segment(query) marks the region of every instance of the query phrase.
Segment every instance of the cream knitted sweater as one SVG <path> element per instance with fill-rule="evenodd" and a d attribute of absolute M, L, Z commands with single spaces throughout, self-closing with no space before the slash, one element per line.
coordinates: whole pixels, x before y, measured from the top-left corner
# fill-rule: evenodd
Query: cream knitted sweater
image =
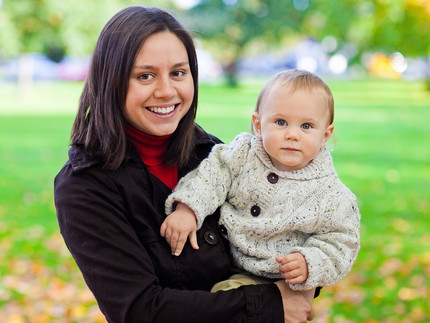
<path fill-rule="evenodd" d="M 247 271 L 259 276 L 271 278 L 280 278 L 279 265 L 275 260 L 275 256 L 299 252 L 305 257 L 308 267 L 308 279 L 300 284 L 290 285 L 291 289 L 302 290 L 334 284 L 349 272 L 356 258 L 359 248 L 360 215 L 355 196 L 337 177 L 329 151 L 324 147 L 317 156 L 308 166 L 293 172 L 283 172 L 276 169 L 265 151 L 259 138 L 247 133 L 241 133 L 229 145 L 221 144 L 215 146 L 208 158 L 203 161 L 198 168 L 181 179 L 174 191 L 166 201 L 166 213 L 170 215 L 174 201 L 179 201 L 186 204 L 195 212 L 199 229 L 205 217 L 221 206 L 220 226 L 224 227 L 231 246 L 232 255 L 237 265 Z"/>

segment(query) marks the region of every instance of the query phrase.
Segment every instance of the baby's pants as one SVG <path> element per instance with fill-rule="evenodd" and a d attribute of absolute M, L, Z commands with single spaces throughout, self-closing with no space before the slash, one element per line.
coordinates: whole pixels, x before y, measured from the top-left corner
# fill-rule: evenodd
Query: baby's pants
<path fill-rule="evenodd" d="M 211 292 L 224 291 L 237 288 L 241 286 L 248 285 L 266 284 L 273 283 L 275 280 L 267 279 L 260 277 L 256 276 L 246 272 L 235 274 L 229 277 L 229 279 L 219 282 L 212 287 Z"/>

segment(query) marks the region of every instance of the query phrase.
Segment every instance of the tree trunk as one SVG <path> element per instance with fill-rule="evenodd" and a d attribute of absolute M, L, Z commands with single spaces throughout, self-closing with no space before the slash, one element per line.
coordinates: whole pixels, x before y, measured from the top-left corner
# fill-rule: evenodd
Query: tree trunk
<path fill-rule="evenodd" d="M 230 87 L 235 87 L 238 85 L 237 66 L 237 60 L 229 62 L 225 65 L 224 66 L 224 73 L 226 78 L 227 84 Z"/>

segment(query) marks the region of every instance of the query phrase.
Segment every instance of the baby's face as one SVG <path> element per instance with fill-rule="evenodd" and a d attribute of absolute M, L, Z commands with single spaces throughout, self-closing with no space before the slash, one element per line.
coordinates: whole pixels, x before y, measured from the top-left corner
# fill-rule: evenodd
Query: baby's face
<path fill-rule="evenodd" d="M 264 148 L 269 155 L 274 166 L 281 171 L 294 171 L 302 168 L 308 165 L 315 157 L 333 132 L 334 126 L 329 123 L 329 111 L 325 97 L 320 89 L 311 91 L 300 89 L 293 92 L 289 91 L 286 87 L 279 86 L 267 93 L 267 97 L 262 103 L 260 107 L 260 114 L 254 113 L 253 118 L 254 126 L 263 143 Z"/>

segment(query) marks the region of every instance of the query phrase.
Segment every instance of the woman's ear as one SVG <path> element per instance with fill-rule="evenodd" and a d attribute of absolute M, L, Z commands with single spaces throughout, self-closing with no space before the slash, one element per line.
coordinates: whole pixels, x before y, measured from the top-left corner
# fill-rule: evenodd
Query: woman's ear
<path fill-rule="evenodd" d="M 258 113 L 256 112 L 255 111 L 252 115 L 252 122 L 254 130 L 256 131 L 259 137 L 261 137 L 261 126 L 260 117 Z"/>
<path fill-rule="evenodd" d="M 335 125 L 332 124 L 328 125 L 325 131 L 324 138 L 324 143 L 328 141 L 332 135 L 334 130 L 334 126 Z"/>

